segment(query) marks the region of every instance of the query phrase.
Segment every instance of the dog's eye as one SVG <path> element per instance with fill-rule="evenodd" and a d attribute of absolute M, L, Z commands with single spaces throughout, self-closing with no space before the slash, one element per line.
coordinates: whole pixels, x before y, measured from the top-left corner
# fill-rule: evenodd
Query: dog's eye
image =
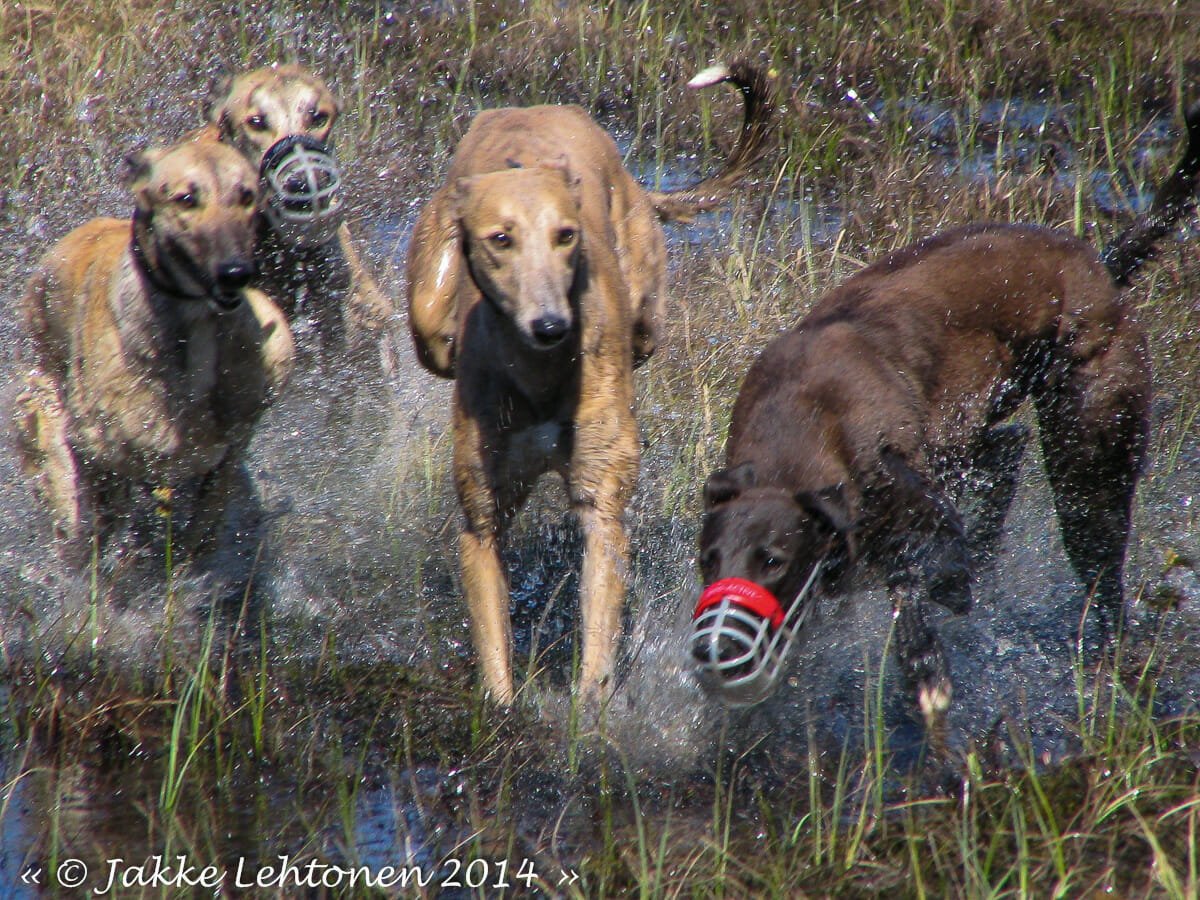
<path fill-rule="evenodd" d="M 765 572 L 774 572 L 785 566 L 786 560 L 768 549 L 762 547 L 756 553 L 759 563 Z"/>
<path fill-rule="evenodd" d="M 248 128 L 255 131 L 262 131 L 266 130 L 268 126 L 266 117 L 260 114 L 254 114 L 246 119 L 245 123 Z"/>
<path fill-rule="evenodd" d="M 174 204 L 183 209 L 191 209 L 196 207 L 199 202 L 195 193 L 191 192 L 183 192 L 176 195 L 172 198 Z"/>
<path fill-rule="evenodd" d="M 330 122 L 330 115 L 326 112 L 318 110 L 312 114 L 311 121 L 312 127 L 317 128 L 323 128 Z"/>
<path fill-rule="evenodd" d="M 253 207 L 256 203 L 256 197 L 253 191 L 247 188 L 244 188 L 239 195 L 238 201 L 241 206 L 246 208 Z"/>
<path fill-rule="evenodd" d="M 498 232 L 490 236 L 491 243 L 495 246 L 502 249 L 507 248 L 512 244 L 512 238 L 507 232 Z"/>
<path fill-rule="evenodd" d="M 558 232 L 557 241 L 560 246 L 570 246 L 575 242 L 577 235 L 576 230 L 571 228 L 563 228 Z"/>

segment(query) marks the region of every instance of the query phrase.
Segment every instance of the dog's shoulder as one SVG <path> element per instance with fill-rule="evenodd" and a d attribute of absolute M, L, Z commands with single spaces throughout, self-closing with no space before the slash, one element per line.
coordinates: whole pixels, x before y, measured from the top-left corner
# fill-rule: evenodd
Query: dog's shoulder
<path fill-rule="evenodd" d="M 96 267 L 113 267 L 131 242 L 131 226 L 128 220 L 106 217 L 91 220 L 71 231 L 46 252 L 40 262 L 37 278 L 45 279 L 51 278 L 58 282 L 64 290 L 76 291 Z"/>

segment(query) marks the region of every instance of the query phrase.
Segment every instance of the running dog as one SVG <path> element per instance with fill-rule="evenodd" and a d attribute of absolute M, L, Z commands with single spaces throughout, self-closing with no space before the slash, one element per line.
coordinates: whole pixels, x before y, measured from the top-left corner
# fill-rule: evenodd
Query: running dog
<path fill-rule="evenodd" d="M 125 515 L 139 488 L 173 490 L 196 484 L 195 510 L 181 537 L 184 549 L 201 550 L 214 538 L 232 484 L 231 477 L 262 413 L 287 382 L 292 363 L 293 341 L 284 315 L 265 294 L 247 286 L 255 274 L 254 250 L 257 227 L 258 175 L 239 152 L 216 142 L 186 142 L 171 148 L 145 151 L 130 160 L 130 184 L 136 203 L 132 221 L 98 217 L 67 235 L 43 257 L 22 298 L 21 309 L 36 351 L 37 366 L 16 405 L 17 434 L 24 467 L 48 507 L 68 563 L 86 564 L 94 535 L 103 541 L 117 518 Z"/>
<path fill-rule="evenodd" d="M 749 370 L 734 407 L 726 447 L 726 467 L 712 474 L 705 487 L 699 562 L 706 590 L 697 611 L 693 648 L 702 680 L 719 694 L 755 702 L 771 690 L 775 664 L 738 656 L 755 643 L 730 630 L 746 608 L 719 625 L 720 604 L 751 607 L 777 627 L 791 627 L 853 565 L 867 565 L 884 574 L 896 617 L 896 655 L 927 723 L 935 722 L 950 705 L 952 686 L 938 635 L 924 617 L 927 600 L 962 614 L 971 606 L 971 564 L 964 524 L 947 486 L 953 475 L 973 471 L 990 484 L 1011 483 L 1021 451 L 1011 447 L 1012 429 L 1000 424 L 1028 397 L 1036 410 L 1044 461 L 1068 557 L 1093 600 L 1106 636 L 1122 624 L 1122 574 L 1133 498 L 1147 447 L 1150 378 L 1145 338 L 1121 289 L 1176 221 L 1193 207 L 1200 161 L 1200 103 L 1188 113 L 1189 149 L 1145 215 L 1101 253 L 1071 235 L 1031 225 L 976 225 L 948 231 L 900 250 L 864 269 L 818 302 L 796 328 L 773 341 Z"/>
<path fill-rule="evenodd" d="M 454 475 L 467 523 L 460 539 L 461 570 L 485 691 L 498 705 L 513 703 L 509 593 L 499 550 L 504 528 L 543 472 L 560 472 L 585 539 L 580 591 L 583 641 L 578 687 L 582 696 L 600 698 L 607 692 L 619 640 L 627 577 L 628 541 L 622 518 L 640 466 L 632 378 L 633 364 L 653 351 L 665 280 L 665 246 L 659 218 L 680 218 L 716 206 L 762 153 L 772 101 L 764 74 L 742 64 L 705 71 L 693 83 L 701 86 L 729 80 L 741 88 L 747 106 L 740 139 L 722 172 L 686 191 L 660 195 L 643 190 L 623 166 L 614 141 L 577 106 L 492 110 L 478 115 L 454 154 L 446 181 L 424 209 L 415 227 L 408 263 L 410 322 L 420 359 L 433 373 L 456 379 L 453 407 Z"/>
<path fill-rule="evenodd" d="M 293 324 L 301 313 L 314 321 L 323 356 L 348 350 L 353 356 L 367 358 L 377 350 L 385 372 L 395 368 L 396 305 L 383 293 L 363 263 L 337 205 L 308 209 L 305 217 L 275 215 L 270 177 L 273 163 L 296 146 L 326 161 L 325 175 L 340 178 L 332 158 L 332 132 L 342 107 L 323 80 L 298 64 L 262 67 L 223 80 L 210 111 L 210 125 L 192 134 L 193 139 L 226 141 L 239 150 L 268 183 L 260 200 L 262 211 L 257 257 L 260 274 L 259 286 L 277 301 Z"/>

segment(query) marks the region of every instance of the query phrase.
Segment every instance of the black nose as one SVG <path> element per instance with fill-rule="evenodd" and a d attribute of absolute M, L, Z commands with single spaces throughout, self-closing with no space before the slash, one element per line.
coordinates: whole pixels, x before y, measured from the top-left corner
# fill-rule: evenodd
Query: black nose
<path fill-rule="evenodd" d="M 531 322 L 531 332 L 536 341 L 543 346 L 550 347 L 561 341 L 570 332 L 570 323 L 565 319 L 556 315 L 547 314 L 536 319 Z"/>
<path fill-rule="evenodd" d="M 217 269 L 216 280 L 218 288 L 224 291 L 231 291 L 245 287 L 253 278 L 256 274 L 256 268 L 253 262 L 248 262 L 243 260 L 223 264 Z"/>

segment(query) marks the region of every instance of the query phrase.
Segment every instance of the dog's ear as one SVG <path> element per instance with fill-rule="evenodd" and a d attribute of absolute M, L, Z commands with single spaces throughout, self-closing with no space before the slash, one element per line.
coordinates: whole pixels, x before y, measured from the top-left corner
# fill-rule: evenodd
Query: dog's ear
<path fill-rule="evenodd" d="M 839 484 L 812 491 L 799 491 L 793 496 L 796 502 L 830 530 L 831 536 L 835 534 L 845 539 L 850 558 L 856 558 L 858 550 L 856 531 L 856 515 L 844 484 Z"/>
<path fill-rule="evenodd" d="M 456 223 L 461 223 L 466 202 L 471 189 L 477 178 L 476 176 L 463 176 L 455 179 L 448 191 L 442 210 L 442 220 L 451 219 Z"/>
<path fill-rule="evenodd" d="M 236 72 L 223 66 L 219 73 L 211 91 L 210 91 L 206 105 L 206 117 L 209 123 L 220 126 L 222 118 L 228 114 L 227 103 Z"/>
<path fill-rule="evenodd" d="M 704 487 L 704 507 L 706 512 L 723 503 L 730 501 L 754 485 L 756 481 L 753 463 L 744 463 L 739 466 L 717 470 L 710 475 Z"/>
<path fill-rule="evenodd" d="M 544 167 L 561 173 L 576 204 L 581 206 L 582 200 L 582 179 L 572 171 L 569 158 L 566 154 L 562 154 L 545 164 Z"/>
<path fill-rule="evenodd" d="M 129 154 L 125 158 L 125 184 L 138 196 L 145 188 L 154 166 L 158 160 L 166 151 L 162 148 L 144 148 Z"/>

